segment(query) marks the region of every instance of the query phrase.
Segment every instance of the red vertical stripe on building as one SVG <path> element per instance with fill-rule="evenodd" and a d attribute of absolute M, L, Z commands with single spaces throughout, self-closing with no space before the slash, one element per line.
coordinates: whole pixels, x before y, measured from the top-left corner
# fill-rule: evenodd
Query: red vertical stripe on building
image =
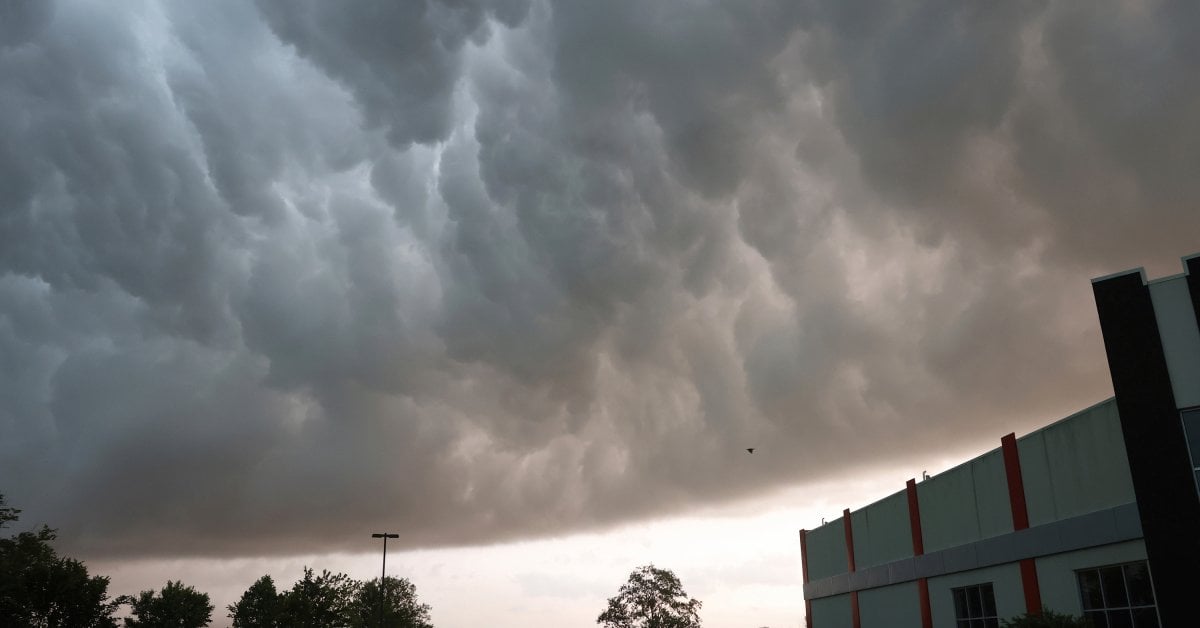
<path fill-rule="evenodd" d="M 799 533 L 802 556 L 802 576 L 804 584 L 809 583 L 809 574 L 807 558 L 807 530 L 801 529 Z M 811 609 L 811 602 L 805 595 L 805 628 L 812 628 Z"/>
<path fill-rule="evenodd" d="M 1002 450 L 1010 499 L 1010 504 L 1014 530 L 1022 530 L 1030 527 L 1019 456 L 1015 435 L 1011 433 L 1001 438 Z M 1040 614 L 1042 604 L 1034 559 L 1025 559 L 1020 562 L 1020 571 L 1027 613 Z"/>
<path fill-rule="evenodd" d="M 1020 561 L 1020 570 L 1023 588 L 1025 597 L 1027 613 L 1036 615 L 1041 613 L 1042 604 L 1036 566 L 1034 559 L 1024 559 Z"/>
<path fill-rule="evenodd" d="M 847 554 L 848 570 L 850 572 L 856 571 L 855 557 L 851 516 L 849 509 L 845 509 L 843 513 L 843 523 L 845 538 L 845 542 Z"/>
<path fill-rule="evenodd" d="M 911 478 L 906 484 L 911 533 L 914 556 L 918 556 L 923 555 L 923 534 L 922 530 L 919 503 L 915 480 Z"/>
<path fill-rule="evenodd" d="M 802 573 L 803 581 L 806 585 L 809 581 L 809 575 L 807 557 L 807 530 L 801 529 L 799 534 L 802 556 Z"/>
<path fill-rule="evenodd" d="M 915 479 L 909 479 L 906 486 L 913 551 L 914 557 L 923 555 L 923 534 L 921 522 L 919 502 Z M 932 628 L 931 606 L 927 580 L 921 577 L 918 581 L 919 602 L 921 617 L 921 628 Z"/>
<path fill-rule="evenodd" d="M 926 578 L 920 578 L 918 581 L 918 589 L 919 593 L 921 622 L 922 628 L 933 628 L 932 617 L 928 583 Z"/>
<path fill-rule="evenodd" d="M 1014 530 L 1021 530 L 1029 528 L 1029 523 L 1021 469 L 1015 434 L 1011 433 L 1002 438 L 1002 450 L 1008 486 L 1012 516 Z"/>
<path fill-rule="evenodd" d="M 848 572 L 856 572 L 856 567 L 852 523 L 849 509 L 844 509 L 843 514 L 843 519 L 848 568 Z M 853 628 L 861 628 L 858 595 L 857 591 L 852 591 L 850 594 L 852 625 Z"/>

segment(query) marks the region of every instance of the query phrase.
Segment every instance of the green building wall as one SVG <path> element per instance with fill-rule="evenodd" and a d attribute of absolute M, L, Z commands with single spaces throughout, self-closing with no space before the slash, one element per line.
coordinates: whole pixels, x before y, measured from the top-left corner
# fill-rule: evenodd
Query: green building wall
<path fill-rule="evenodd" d="M 952 627 L 956 625 L 952 589 L 991 582 L 997 607 L 998 618 L 1007 619 L 1025 612 L 1025 602 L 1018 563 L 1009 563 L 986 568 L 956 573 L 929 579 L 930 602 L 933 625 L 937 627 Z"/>
<path fill-rule="evenodd" d="M 1082 605 L 1075 571 L 1077 570 L 1143 560 L 1147 557 L 1144 543 L 1141 539 L 1132 541 L 1041 557 L 1035 560 L 1043 605 L 1055 611 L 1075 615 L 1082 615 Z"/>
<path fill-rule="evenodd" d="M 856 568 L 861 569 L 913 556 L 911 531 L 906 492 L 902 491 L 885 498 L 851 514 L 856 563 Z"/>
<path fill-rule="evenodd" d="M 1019 439 L 1018 451 L 1022 469 L 1026 501 L 1031 527 L 1053 521 L 1134 502 L 1135 496 L 1115 401 L 1110 399 Z"/>
<path fill-rule="evenodd" d="M 850 598 L 850 594 L 843 594 L 811 600 L 813 625 L 822 628 L 852 628 L 852 620 Z"/>
<path fill-rule="evenodd" d="M 1007 483 L 1001 451 L 996 449 L 917 484 L 925 552 L 932 552 L 973 542 L 1012 531 L 1012 517 L 1008 501 Z"/>
<path fill-rule="evenodd" d="M 807 533 L 807 563 L 809 580 L 817 580 L 833 575 L 847 573 L 848 565 L 844 529 L 841 517 L 819 528 Z"/>
<path fill-rule="evenodd" d="M 916 582 L 908 582 L 900 584 L 861 591 L 859 596 L 861 628 L 920 628 L 921 624 L 918 587 Z"/>

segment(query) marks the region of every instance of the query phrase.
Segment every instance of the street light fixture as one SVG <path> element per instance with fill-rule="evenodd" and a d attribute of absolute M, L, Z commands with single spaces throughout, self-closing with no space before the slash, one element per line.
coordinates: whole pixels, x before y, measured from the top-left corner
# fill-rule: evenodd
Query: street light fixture
<path fill-rule="evenodd" d="M 384 613 L 386 594 L 386 564 L 387 538 L 395 539 L 400 535 L 393 533 L 373 533 L 372 538 L 383 538 L 383 559 L 380 584 L 380 596 L 379 627 L 382 628 L 384 619 Z"/>

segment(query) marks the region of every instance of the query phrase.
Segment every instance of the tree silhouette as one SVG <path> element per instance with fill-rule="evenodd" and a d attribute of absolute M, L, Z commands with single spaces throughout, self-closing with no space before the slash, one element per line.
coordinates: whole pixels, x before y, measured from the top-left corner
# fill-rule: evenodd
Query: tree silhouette
<path fill-rule="evenodd" d="M 177 581 L 168 581 L 158 595 L 152 590 L 142 591 L 137 597 L 130 599 L 132 617 L 126 618 L 124 622 L 127 628 L 200 628 L 209 624 L 214 607 L 210 602 L 209 596 Z"/>
<path fill-rule="evenodd" d="M 43 628 L 113 628 L 117 625 L 112 616 L 124 599 L 109 600 L 107 592 L 108 578 L 90 575 L 81 561 L 58 556 L 50 544 L 56 537 L 55 531 L 44 526 L 35 532 L 23 532 L 0 541 L 0 626 L 25 626 Z M 4 497 L 0 494 L 0 529 L 18 518 L 20 510 L 6 506 Z"/>
<path fill-rule="evenodd" d="M 381 593 L 378 578 L 364 583 L 359 589 L 355 598 L 352 625 L 357 628 L 371 628 L 382 625 L 391 628 L 432 628 L 430 614 L 431 606 L 418 602 L 415 586 L 409 580 L 386 577 L 386 595 L 381 619 Z"/>
<path fill-rule="evenodd" d="M 276 628 L 280 626 L 280 608 L 281 600 L 274 583 L 270 575 L 264 575 L 247 589 L 237 603 L 228 606 L 229 613 L 228 617 L 233 620 L 232 624 L 233 628 Z"/>
<path fill-rule="evenodd" d="M 291 589 L 280 596 L 280 625 L 299 628 L 321 628 L 350 625 L 354 600 L 359 584 L 344 574 L 335 574 L 323 569 L 321 576 L 314 576 L 312 568 L 304 567 L 304 577 L 295 583 Z"/>
<path fill-rule="evenodd" d="M 669 570 L 656 568 L 653 564 L 640 567 L 630 574 L 628 581 L 620 587 L 618 595 L 608 600 L 607 608 L 597 619 L 597 623 L 607 628 L 698 628 L 702 625 L 698 613 L 702 603 L 698 599 L 688 597 L 676 575 Z"/>

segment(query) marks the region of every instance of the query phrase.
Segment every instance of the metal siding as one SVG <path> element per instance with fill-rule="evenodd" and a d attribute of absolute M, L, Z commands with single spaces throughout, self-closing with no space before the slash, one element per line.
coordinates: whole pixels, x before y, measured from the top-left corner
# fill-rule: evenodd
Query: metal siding
<path fill-rule="evenodd" d="M 1200 405 L 1200 332 L 1197 328 L 1197 321 L 1186 277 L 1179 277 L 1150 284 L 1149 288 L 1170 379 L 1178 407 L 1183 408 Z"/>
<path fill-rule="evenodd" d="M 897 585 L 862 591 L 859 596 L 861 628 L 920 628 L 921 624 L 918 584 L 914 581 Z"/>
<path fill-rule="evenodd" d="M 1036 563 L 1043 605 L 1048 609 L 1063 613 L 1078 615 L 1082 613 L 1079 590 L 1075 574 L 1075 570 L 1147 559 L 1144 542 L 1140 540 L 1063 553 L 1039 558 Z"/>

